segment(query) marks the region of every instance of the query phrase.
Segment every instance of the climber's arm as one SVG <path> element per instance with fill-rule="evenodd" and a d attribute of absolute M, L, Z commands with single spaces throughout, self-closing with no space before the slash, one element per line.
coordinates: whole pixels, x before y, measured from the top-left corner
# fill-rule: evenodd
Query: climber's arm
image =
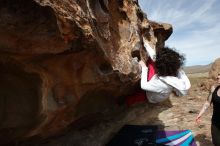
<path fill-rule="evenodd" d="M 158 86 L 155 84 L 154 84 L 152 80 L 149 81 L 147 80 L 148 68 L 144 62 L 142 61 L 139 62 L 139 63 L 142 69 L 141 78 L 141 87 L 143 90 L 150 91 L 154 92 L 158 90 L 156 89 L 160 86 Z"/>
<path fill-rule="evenodd" d="M 196 118 L 196 122 L 199 122 L 201 117 L 210 106 L 212 102 L 212 93 L 214 92 L 215 88 L 215 86 L 213 86 L 212 85 L 211 90 L 207 99 L 204 104 L 197 117 Z"/>
<path fill-rule="evenodd" d="M 148 41 L 143 37 L 144 46 L 150 58 L 155 62 L 156 60 L 156 54 L 155 49 L 154 49 L 150 46 Z"/>

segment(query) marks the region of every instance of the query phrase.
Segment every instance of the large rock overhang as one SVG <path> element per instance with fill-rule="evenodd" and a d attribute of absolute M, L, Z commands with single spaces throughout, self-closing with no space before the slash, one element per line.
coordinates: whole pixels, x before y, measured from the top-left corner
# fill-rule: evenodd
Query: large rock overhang
<path fill-rule="evenodd" d="M 133 93 L 139 84 L 140 74 L 137 61 L 141 59 L 146 61 L 147 57 L 143 44 L 143 36 L 149 41 L 151 46 L 159 50 L 163 47 L 165 42 L 172 33 L 172 26 L 168 24 L 154 22 L 147 19 L 147 16 L 141 10 L 137 1 L 133 0 L 84 0 L 80 1 L 74 0 L 20 0 L 16 1 L 10 0 L 0 0 L 0 76 L 1 98 L 0 103 L 1 107 L 0 120 L 0 138 L 4 139 L 1 144 L 27 137 L 35 136 L 46 137 L 57 133 L 71 123 L 85 115 L 100 112 L 100 109 L 109 108 L 114 105 L 118 97 L 123 97 Z M 14 131 L 12 135 L 10 131 Z"/>

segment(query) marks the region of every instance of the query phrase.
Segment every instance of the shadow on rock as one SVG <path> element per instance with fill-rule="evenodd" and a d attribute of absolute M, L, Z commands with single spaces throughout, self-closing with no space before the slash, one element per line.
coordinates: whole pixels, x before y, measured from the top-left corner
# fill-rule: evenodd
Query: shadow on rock
<path fill-rule="evenodd" d="M 101 113 L 90 116 L 93 118 L 88 118 L 84 119 L 80 119 L 72 124 L 72 126 L 68 127 L 66 131 L 59 135 L 46 139 L 39 141 L 34 140 L 23 142 L 16 146 L 52 146 L 56 145 L 63 146 L 70 146 L 74 145 L 81 146 L 103 146 L 109 142 L 117 133 L 123 126 L 127 124 L 136 125 L 157 125 L 160 130 L 165 129 L 164 124 L 159 118 L 159 114 L 164 111 L 168 109 L 172 106 L 169 100 L 165 101 L 165 102 L 157 104 L 152 104 L 145 102 L 146 103 L 137 104 L 131 107 L 126 107 L 126 105 L 121 105 L 117 107 L 113 107 L 114 109 L 109 112 L 105 113 Z M 89 124 L 87 120 L 90 120 Z M 84 123 L 87 123 L 85 127 Z"/>

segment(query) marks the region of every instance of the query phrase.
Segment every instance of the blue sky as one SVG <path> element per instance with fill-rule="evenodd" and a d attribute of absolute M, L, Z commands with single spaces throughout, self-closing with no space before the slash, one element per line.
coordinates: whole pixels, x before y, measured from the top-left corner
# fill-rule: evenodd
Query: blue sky
<path fill-rule="evenodd" d="M 170 37 L 166 42 L 167 46 L 176 48 L 180 52 L 185 54 L 186 60 L 185 66 L 198 65 L 205 65 L 210 63 L 214 61 L 215 59 L 220 58 L 220 0 L 139 0 L 139 4 L 141 8 L 147 15 L 148 19 L 153 20 L 159 22 L 163 22 L 172 24 L 173 28 L 173 33 Z"/>

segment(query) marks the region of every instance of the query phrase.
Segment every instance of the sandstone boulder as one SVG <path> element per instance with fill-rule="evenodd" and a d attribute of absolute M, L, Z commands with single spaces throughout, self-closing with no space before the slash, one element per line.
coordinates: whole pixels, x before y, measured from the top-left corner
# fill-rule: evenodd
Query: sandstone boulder
<path fill-rule="evenodd" d="M 66 128 L 69 124 L 86 115 L 105 111 L 105 109 L 111 109 L 116 103 L 118 98 L 129 95 L 135 91 L 139 84 L 140 75 L 137 61 L 141 59 L 146 60 L 147 58 L 146 53 L 143 47 L 143 36 L 149 41 L 151 46 L 156 48 L 159 51 L 172 33 L 172 26 L 168 24 L 158 23 L 148 20 L 146 15 L 141 11 L 137 0 L 114 0 L 110 1 L 106 0 L 48 0 L 0 0 L 0 88 L 1 86 L 0 95 L 0 134 L 1 144 L 5 144 L 17 140 L 32 137 L 32 136 L 47 137 L 55 134 Z"/>
<path fill-rule="evenodd" d="M 209 73 L 209 77 L 213 79 L 214 80 L 216 80 L 217 75 L 220 73 L 220 58 L 216 59 L 212 65 L 211 69 Z"/>

